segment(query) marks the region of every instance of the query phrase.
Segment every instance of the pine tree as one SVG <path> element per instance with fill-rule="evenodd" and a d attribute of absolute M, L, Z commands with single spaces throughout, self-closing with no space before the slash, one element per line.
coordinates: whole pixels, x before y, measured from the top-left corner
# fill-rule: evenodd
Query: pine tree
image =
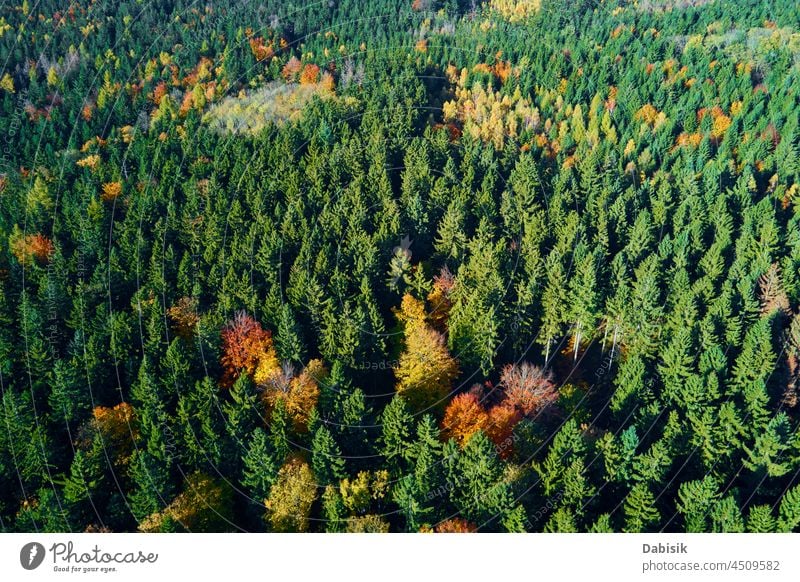
<path fill-rule="evenodd" d="M 756 435 L 754 444 L 752 448 L 746 445 L 742 446 L 745 454 L 742 463 L 748 469 L 756 473 L 757 478 L 761 478 L 765 475 L 771 477 L 781 477 L 791 470 L 786 454 L 796 441 L 796 437 L 792 432 L 789 420 L 785 413 L 781 412 L 769 420 L 763 432 Z"/>
<path fill-rule="evenodd" d="M 771 507 L 767 505 L 755 505 L 750 507 L 746 523 L 746 528 L 749 533 L 771 533 L 775 532 L 776 528 L 775 518 L 773 517 Z"/>
<path fill-rule="evenodd" d="M 279 400 L 272 412 L 269 424 L 269 440 L 271 447 L 274 452 L 276 462 L 281 463 L 285 460 L 290 450 L 290 440 L 288 432 L 288 419 L 283 401 Z"/>
<path fill-rule="evenodd" d="M 343 531 L 346 523 L 346 511 L 337 487 L 329 484 L 325 489 L 322 495 L 322 510 L 325 521 L 325 532 L 334 533 Z"/>
<path fill-rule="evenodd" d="M 84 522 L 103 510 L 102 500 L 105 496 L 103 492 L 104 478 L 102 468 L 97 458 L 82 450 L 77 450 L 70 466 L 70 472 L 64 483 L 64 499 L 72 508 L 71 512 L 78 523 Z"/>
<path fill-rule="evenodd" d="M 303 342 L 301 329 L 293 312 L 289 304 L 283 304 L 280 308 L 277 329 L 274 341 L 275 347 L 279 360 L 283 362 L 288 361 L 298 363 L 304 361 L 306 350 Z"/>
<path fill-rule="evenodd" d="M 614 531 L 613 527 L 612 527 L 610 515 L 606 513 L 599 516 L 595 522 L 589 529 L 589 533 L 613 533 Z"/>
<path fill-rule="evenodd" d="M 345 461 L 337 444 L 330 432 L 325 426 L 320 426 L 315 433 L 311 445 L 312 467 L 317 483 L 322 485 L 326 485 L 334 483 L 345 477 Z"/>
<path fill-rule="evenodd" d="M 550 519 L 545 526 L 544 531 L 548 533 L 577 533 L 578 529 L 576 524 L 575 517 L 569 508 L 561 507 L 555 511 Z"/>
<path fill-rule="evenodd" d="M 678 511 L 684 516 L 686 532 L 691 533 L 708 531 L 708 519 L 712 509 L 716 503 L 719 495 L 717 483 L 712 476 L 707 476 L 703 479 L 682 483 L 679 488 L 678 495 Z"/>
<path fill-rule="evenodd" d="M 382 434 L 380 440 L 382 454 L 391 468 L 398 473 L 404 469 L 412 457 L 412 440 L 411 436 L 412 418 L 402 397 L 396 394 L 381 414 L 380 421 Z"/>
<path fill-rule="evenodd" d="M 655 498 L 649 489 L 645 484 L 639 483 L 634 486 L 626 497 L 624 504 L 625 526 L 624 531 L 629 532 L 638 533 L 650 530 L 658 524 L 661 515 L 655 505 Z"/>
<path fill-rule="evenodd" d="M 451 500 L 464 518 L 477 524 L 480 529 L 495 529 L 507 519 L 511 519 L 510 523 L 516 523 L 516 519 L 512 517 L 517 507 L 508 484 L 503 480 L 501 463 L 498 457 L 493 444 L 482 432 L 478 432 L 469 440 L 461 453 L 450 451 L 448 455 L 452 460 L 447 463 L 446 468 Z"/>
<path fill-rule="evenodd" d="M 712 526 L 712 531 L 726 533 L 738 533 L 744 531 L 744 521 L 740 510 L 733 495 L 728 496 L 716 503 L 711 512 Z"/>
<path fill-rule="evenodd" d="M 243 467 L 242 478 L 242 484 L 248 491 L 251 499 L 262 504 L 267 497 L 270 489 L 277 477 L 279 465 L 275 458 L 265 432 L 260 429 L 254 429 L 250 436 L 246 451 L 242 458 Z"/>
<path fill-rule="evenodd" d="M 779 510 L 779 517 L 777 527 L 777 531 L 782 532 L 788 532 L 795 531 L 800 523 L 800 484 L 786 491 L 781 499 Z"/>

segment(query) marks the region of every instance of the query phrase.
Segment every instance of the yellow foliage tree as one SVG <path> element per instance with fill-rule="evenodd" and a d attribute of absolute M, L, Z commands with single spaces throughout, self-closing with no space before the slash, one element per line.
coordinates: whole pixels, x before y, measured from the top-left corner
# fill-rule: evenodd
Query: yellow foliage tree
<path fill-rule="evenodd" d="M 449 393 L 453 382 L 459 372 L 456 360 L 450 355 L 443 335 L 428 324 L 424 304 L 407 293 L 403 298 L 398 318 L 404 326 L 404 350 L 401 354 L 395 372 L 398 381 L 396 389 L 412 407 L 421 408 L 441 404 Z"/>
<path fill-rule="evenodd" d="M 387 470 L 380 470 L 375 472 L 360 471 L 355 479 L 346 478 L 341 481 L 339 488 L 344 506 L 353 514 L 363 514 L 368 511 L 372 500 L 380 501 L 385 497 L 389 490 L 390 478 Z"/>
<path fill-rule="evenodd" d="M 269 497 L 265 502 L 267 517 L 273 531 L 278 532 L 303 532 L 309 529 L 309 517 L 312 506 L 317 496 L 317 486 L 311 469 L 306 462 L 298 458 L 292 458 L 279 470 L 276 482 L 271 489 Z"/>
<path fill-rule="evenodd" d="M 455 99 L 445 102 L 442 106 L 444 121 L 461 121 L 465 132 L 485 142 L 492 142 L 497 149 L 502 149 L 508 138 L 516 138 L 520 131 L 529 130 L 534 126 L 539 118 L 539 111 L 532 107 L 518 90 L 511 95 L 503 94 L 494 90 L 490 83 L 486 85 L 478 82 L 474 83 L 471 89 L 467 88 L 468 74 L 465 69 L 462 73 L 455 89 Z M 495 70 L 485 65 L 486 72 L 491 73 Z"/>
<path fill-rule="evenodd" d="M 15 89 L 13 79 L 7 72 L 0 79 L 0 89 L 10 93 L 15 93 Z"/>
<path fill-rule="evenodd" d="M 525 19 L 533 15 L 541 9 L 541 0 L 491 0 L 489 3 L 492 9 L 510 22 L 517 22 Z"/>
<path fill-rule="evenodd" d="M 47 76 L 47 84 L 50 86 L 54 86 L 58 85 L 59 81 L 60 81 L 57 73 L 55 67 L 51 66 L 48 71 Z"/>
<path fill-rule="evenodd" d="M 187 477 L 184 490 L 163 510 L 147 517 L 139 526 L 140 532 L 160 532 L 181 529 L 186 531 L 213 532 L 229 531 L 233 522 L 233 499 L 231 487 L 215 480 L 202 472 L 194 472 Z"/>
<path fill-rule="evenodd" d="M 389 533 L 390 524 L 379 515 L 371 514 L 348 519 L 346 529 L 346 533 Z"/>
<path fill-rule="evenodd" d="M 102 200 L 108 202 L 116 200 L 120 195 L 122 191 L 122 184 L 118 180 L 113 182 L 104 183 L 102 187 L 102 192 L 101 196 Z"/>
<path fill-rule="evenodd" d="M 87 167 L 92 170 L 95 170 L 99 165 L 101 160 L 98 154 L 91 154 L 77 161 L 76 164 L 80 167 Z"/>

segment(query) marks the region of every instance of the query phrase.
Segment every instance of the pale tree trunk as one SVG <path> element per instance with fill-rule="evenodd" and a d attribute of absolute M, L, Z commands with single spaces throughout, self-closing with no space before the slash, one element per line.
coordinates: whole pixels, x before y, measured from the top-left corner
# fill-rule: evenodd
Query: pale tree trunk
<path fill-rule="evenodd" d="M 613 360 L 614 355 L 616 347 L 617 340 L 618 334 L 618 325 L 615 325 L 614 330 L 613 338 L 612 342 L 612 346 L 609 358 L 610 361 Z"/>
<path fill-rule="evenodd" d="M 604 334 L 602 342 L 601 351 L 601 357 L 605 352 L 606 345 L 608 326 L 606 325 L 608 324 L 604 325 Z"/>

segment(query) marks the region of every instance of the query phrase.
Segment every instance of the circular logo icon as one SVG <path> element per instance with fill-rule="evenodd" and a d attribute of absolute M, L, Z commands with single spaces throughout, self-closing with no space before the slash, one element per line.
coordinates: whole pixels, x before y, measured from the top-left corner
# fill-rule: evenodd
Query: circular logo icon
<path fill-rule="evenodd" d="M 40 566 L 45 557 L 45 549 L 43 545 L 37 542 L 30 542 L 23 546 L 20 552 L 20 562 L 23 568 L 27 570 L 33 570 Z"/>

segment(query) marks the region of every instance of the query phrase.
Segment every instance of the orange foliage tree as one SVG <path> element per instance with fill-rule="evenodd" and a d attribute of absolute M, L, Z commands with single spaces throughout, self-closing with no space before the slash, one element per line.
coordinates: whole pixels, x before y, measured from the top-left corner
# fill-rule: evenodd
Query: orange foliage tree
<path fill-rule="evenodd" d="M 302 72 L 300 76 L 300 84 L 305 85 L 312 85 L 317 83 L 319 79 L 320 75 L 320 68 L 316 64 L 310 63 L 304 66 Z"/>
<path fill-rule="evenodd" d="M 10 242 L 10 250 L 21 264 L 26 265 L 30 265 L 32 261 L 42 264 L 47 263 L 50 259 L 54 251 L 54 247 L 52 241 L 47 237 L 41 234 L 23 235 L 19 232 L 16 232 L 11 235 Z"/>
<path fill-rule="evenodd" d="M 446 331 L 446 324 L 452 305 L 450 297 L 455 284 L 455 278 L 448 268 L 444 267 L 434 279 L 433 287 L 428 295 L 427 299 L 431 307 L 431 311 L 429 319 L 435 328 L 442 332 Z"/>
<path fill-rule="evenodd" d="M 133 450 L 134 439 L 138 438 L 138 431 L 136 427 L 135 409 L 125 401 L 113 407 L 96 406 L 93 411 L 93 417 L 89 423 L 89 432 L 85 434 L 83 438 L 79 438 L 79 444 L 82 440 L 86 447 L 90 441 L 85 437 L 99 436 L 102 440 L 104 448 L 110 452 L 109 457 L 114 459 L 114 463 L 118 465 L 127 465 Z"/>
<path fill-rule="evenodd" d="M 122 184 L 118 181 L 104 183 L 102 187 L 102 192 L 101 196 L 102 200 L 107 202 L 116 200 L 120 196 L 122 192 Z"/>
<path fill-rule="evenodd" d="M 446 439 L 453 438 L 462 448 L 471 437 L 479 431 L 483 431 L 496 446 L 497 451 L 500 456 L 505 458 L 509 456 L 513 449 L 512 432 L 514 427 L 522 417 L 522 413 L 505 401 L 487 409 L 480 401 L 476 390 L 456 395 L 447 407 L 441 424 L 442 436 Z"/>
<path fill-rule="evenodd" d="M 171 530 L 178 526 L 179 531 L 220 532 L 230 531 L 233 520 L 233 491 L 227 483 L 212 478 L 202 472 L 195 472 L 186 477 L 185 489 L 164 509 L 149 516 L 139 526 L 140 532 L 162 532 L 167 525 Z"/>
<path fill-rule="evenodd" d="M 521 420 L 522 416 L 518 410 L 504 403 L 502 403 L 491 408 L 488 412 L 488 424 L 484 432 L 495 445 L 498 453 L 502 458 L 508 458 L 513 450 L 513 430 L 517 423 Z"/>
<path fill-rule="evenodd" d="M 315 408 L 320 394 L 319 385 L 328 375 L 328 371 L 324 366 L 321 360 L 311 360 L 300 375 L 295 376 L 290 368 L 281 369 L 279 373 L 272 375 L 264 385 L 264 397 L 267 418 L 271 417 L 272 412 L 280 400 L 284 401 L 285 408 L 296 432 L 306 432 L 311 411 Z"/>
<path fill-rule="evenodd" d="M 272 47 L 272 43 L 265 44 L 263 38 L 259 37 L 253 37 L 249 39 L 249 44 L 252 52 L 257 61 L 267 60 L 272 58 L 274 51 Z"/>
<path fill-rule="evenodd" d="M 151 98 L 155 105 L 160 105 L 161 101 L 168 93 L 168 88 L 166 83 L 162 81 L 157 84 L 152 93 Z"/>
<path fill-rule="evenodd" d="M 234 318 L 221 332 L 222 350 L 221 363 L 224 371 L 221 383 L 222 387 L 230 388 L 238 377 L 244 372 L 256 381 L 265 381 L 272 375 L 280 372 L 280 367 L 273 344 L 270 331 L 262 329 L 261 324 L 241 311 Z"/>
<path fill-rule="evenodd" d="M 447 406 L 441 425 L 443 437 L 447 439 L 453 438 L 462 448 L 472 435 L 481 430 L 485 430 L 489 423 L 489 415 L 479 401 L 476 395 L 472 392 L 456 395 Z"/>
<path fill-rule="evenodd" d="M 437 533 L 474 533 L 478 530 L 476 525 L 460 517 L 454 517 L 441 522 L 435 526 L 434 531 Z"/>

